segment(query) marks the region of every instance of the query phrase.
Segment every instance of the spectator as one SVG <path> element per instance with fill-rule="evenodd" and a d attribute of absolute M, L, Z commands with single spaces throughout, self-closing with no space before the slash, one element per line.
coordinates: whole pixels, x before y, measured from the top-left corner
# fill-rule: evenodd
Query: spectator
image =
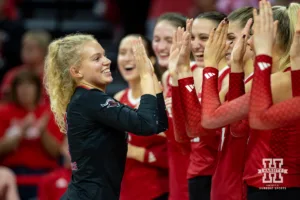
<path fill-rule="evenodd" d="M 15 176 L 12 171 L 5 167 L 0 167 L 0 178 L 1 176 L 0 183 L 0 199 L 3 200 L 19 200 L 20 198 L 18 193 L 16 184 L 16 180 Z"/>
<path fill-rule="evenodd" d="M 48 105 L 43 105 L 39 104 L 41 89 L 40 78 L 33 73 L 25 70 L 18 73 L 14 79 L 11 88 L 12 102 L 0 106 L 0 164 L 11 168 L 16 173 L 18 180 L 29 181 L 31 179 L 21 179 L 22 177 L 30 175 L 39 175 L 44 174 L 58 167 L 57 157 L 58 159 L 60 145 L 63 139 L 63 134 L 61 134 L 54 120 L 54 117 L 51 112 Z M 36 196 L 36 187 L 22 186 L 19 187 L 21 198 Z"/>
<path fill-rule="evenodd" d="M 22 44 L 22 50 L 21 54 L 23 65 L 14 68 L 7 72 L 7 73 L 4 77 L 0 90 L 2 99 L 8 100 L 9 95 L 10 91 L 10 87 L 12 80 L 18 72 L 24 69 L 28 69 L 33 72 L 37 75 L 42 79 L 43 75 L 44 63 L 45 54 L 46 56 L 48 46 L 51 40 L 51 36 L 48 32 L 40 30 L 32 30 L 25 33 L 23 37 Z M 48 98 L 46 94 L 45 90 L 42 90 L 42 102 L 48 102 Z"/>
<path fill-rule="evenodd" d="M 25 31 L 23 25 L 20 21 L 16 19 L 16 10 L 13 3 L 14 0 L 0 0 L 0 81 L 2 80 L 3 74 L 11 68 L 21 64 L 20 54 L 21 44 L 21 38 Z"/>
<path fill-rule="evenodd" d="M 44 176 L 43 177 L 40 182 L 38 192 L 38 199 L 41 200 L 60 200 L 60 198 L 65 192 L 67 190 L 68 184 L 71 178 L 72 173 L 71 172 L 71 159 L 69 154 L 68 147 L 67 137 L 65 137 L 64 142 L 61 149 L 61 154 L 63 158 L 63 167 L 56 170 Z"/>

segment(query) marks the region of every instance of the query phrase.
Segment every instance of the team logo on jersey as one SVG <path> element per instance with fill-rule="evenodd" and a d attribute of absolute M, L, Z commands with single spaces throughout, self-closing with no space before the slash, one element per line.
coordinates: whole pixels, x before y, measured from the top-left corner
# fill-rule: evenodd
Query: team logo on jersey
<path fill-rule="evenodd" d="M 191 92 L 193 91 L 194 87 L 194 85 L 192 84 L 188 85 L 185 86 L 188 91 Z"/>
<path fill-rule="evenodd" d="M 148 161 L 150 163 L 152 163 L 156 161 L 156 158 L 152 152 L 149 152 Z"/>
<path fill-rule="evenodd" d="M 190 140 L 191 142 L 196 143 L 200 142 L 200 137 L 195 137 L 197 138 L 194 138 Z"/>
<path fill-rule="evenodd" d="M 284 180 L 282 175 L 288 173 L 288 169 L 281 168 L 283 167 L 283 159 L 281 158 L 265 158 L 263 159 L 262 160 L 263 168 L 258 170 L 259 175 L 260 174 L 263 174 L 262 181 L 262 182 L 267 184 L 266 186 L 269 188 L 278 188 L 279 190 L 279 184 L 282 184 Z"/>
<path fill-rule="evenodd" d="M 204 75 L 206 79 L 210 79 L 212 77 L 216 75 L 217 74 L 213 73 L 209 72 L 210 73 L 205 73 Z"/>
<path fill-rule="evenodd" d="M 119 103 L 112 99 L 107 99 L 105 103 L 100 105 L 103 107 L 108 107 L 106 108 L 114 107 L 118 107 L 121 105 Z"/>
<path fill-rule="evenodd" d="M 71 170 L 74 171 L 78 170 L 77 163 L 78 162 L 71 162 Z"/>
<path fill-rule="evenodd" d="M 259 61 L 258 65 L 261 71 L 262 71 L 270 67 L 272 65 L 270 63 L 260 62 Z"/>

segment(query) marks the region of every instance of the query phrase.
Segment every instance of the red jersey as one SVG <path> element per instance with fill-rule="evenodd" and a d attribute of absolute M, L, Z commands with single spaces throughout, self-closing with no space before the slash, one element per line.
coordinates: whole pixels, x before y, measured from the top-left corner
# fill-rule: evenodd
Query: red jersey
<path fill-rule="evenodd" d="M 72 175 L 71 170 L 64 168 L 60 168 L 42 177 L 40 182 L 38 186 L 38 199 L 41 200 L 59 200 L 66 191 L 70 180 Z"/>
<path fill-rule="evenodd" d="M 129 133 L 128 134 L 128 143 L 137 146 L 142 147 L 146 149 L 146 153 L 144 162 L 142 163 L 136 160 L 127 157 L 126 163 L 125 170 L 122 182 L 120 197 L 121 200 L 133 200 L 131 199 L 142 200 L 153 199 L 162 195 L 168 192 L 168 174 L 167 149 L 166 138 L 158 135 L 148 136 L 139 136 Z M 130 89 L 126 89 L 123 95 L 120 100 L 121 103 L 129 106 L 135 108 L 139 103 L 139 99 L 133 99 Z"/>
<path fill-rule="evenodd" d="M 213 175 L 215 170 L 216 164 L 216 160 L 218 153 L 218 147 L 220 144 L 221 129 L 217 131 L 216 135 L 211 135 L 199 137 L 195 138 L 191 140 L 191 149 L 192 149 L 190 158 L 190 162 L 188 170 L 188 178 L 191 178 L 199 176 Z M 223 70 L 219 72 L 218 87 L 220 92 L 222 84 L 225 78 L 230 72 L 230 69 L 227 65 Z M 201 93 L 199 93 L 198 95 L 200 102 L 201 100 Z"/>
<path fill-rule="evenodd" d="M 300 187 L 300 148 L 299 150 L 300 142 L 300 127 L 289 127 L 266 131 L 262 131 L 251 129 L 248 145 L 248 152 L 244 174 L 244 180 L 246 181 L 247 185 L 259 188 L 266 187 Z M 280 171 L 278 174 L 274 173 L 274 180 L 272 174 L 267 171 L 274 167 Z"/>
<path fill-rule="evenodd" d="M 33 169 L 49 169 L 53 168 L 58 167 L 57 160 L 49 155 L 44 148 L 40 138 L 40 133 L 34 126 L 28 128 L 23 139 L 20 142 L 19 146 L 15 151 L 11 152 L 4 157 L 0 161 L 1 165 L 12 167 L 16 167 L 21 166 Z M 25 118 L 30 112 L 16 105 L 11 103 L 12 104 L 7 104 L 1 105 L 0 110 L 0 138 L 5 136 L 9 136 L 9 134 L 14 134 L 16 131 L 14 124 L 19 122 L 16 122 Z M 57 141 L 61 143 L 64 137 L 55 122 L 54 117 L 48 105 L 39 105 L 35 110 L 31 112 L 37 120 L 41 117 L 46 113 L 52 114 L 47 126 L 47 130 Z"/>
<path fill-rule="evenodd" d="M 287 125 L 285 119 L 281 122 L 280 118 L 287 118 L 295 113 L 286 106 L 283 105 L 289 101 L 281 102 L 281 105 L 277 104 L 273 105 L 272 98 L 271 84 L 272 57 L 264 55 L 257 55 L 255 61 L 255 70 L 251 93 L 249 119 L 251 127 L 255 127 L 256 129 L 251 129 L 248 145 L 248 152 L 244 174 L 244 178 L 247 184 L 256 188 L 273 189 L 285 187 L 300 187 L 300 148 L 300 128 L 298 124 L 294 125 Z M 284 127 L 274 129 L 274 123 L 278 127 Z M 290 112 L 285 112 L 285 110 L 290 110 Z M 258 128 L 263 130 L 258 130 Z"/>
<path fill-rule="evenodd" d="M 24 65 L 20 65 L 22 66 L 15 67 L 8 71 L 3 78 L 3 80 L 1 84 L 0 91 L 0 98 L 2 98 L 9 93 L 11 88 L 11 84 L 15 77 L 19 72 L 23 70 L 27 70 L 27 67 Z M 42 87 L 42 92 L 41 103 L 50 103 L 49 97 L 48 96 L 44 87 Z M 43 82 L 43 73 L 40 77 L 41 81 L 42 84 Z"/>
<path fill-rule="evenodd" d="M 240 137 L 234 137 L 232 134 L 233 130 L 230 130 L 230 125 L 223 129 L 222 137 L 218 155 L 217 167 L 213 176 L 212 182 L 211 199 L 216 200 L 222 199 L 223 200 L 238 200 L 245 199 L 246 195 L 245 186 L 243 183 L 243 173 L 245 162 L 247 143 L 249 135 L 249 125 L 246 119 L 243 125 L 242 123 L 243 129 L 238 131 L 244 132 L 244 135 Z M 244 80 L 245 84 L 253 79 L 253 73 Z"/>
<path fill-rule="evenodd" d="M 169 173 L 169 181 L 170 187 L 169 196 L 169 200 L 189 200 L 188 191 L 188 183 L 186 177 L 189 161 L 190 143 L 180 143 L 176 142 L 175 138 L 174 133 L 173 121 L 171 112 L 168 112 L 168 116 L 169 128 L 165 133 L 167 137 L 168 141 L 168 151 Z M 166 98 L 172 98 L 172 90 L 170 74 L 167 78 L 167 87 L 164 89 L 168 92 L 166 94 Z"/>

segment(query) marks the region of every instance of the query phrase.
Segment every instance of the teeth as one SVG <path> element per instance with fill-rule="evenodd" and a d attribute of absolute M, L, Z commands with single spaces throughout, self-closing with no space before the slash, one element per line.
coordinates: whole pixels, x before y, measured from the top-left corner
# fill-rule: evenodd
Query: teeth
<path fill-rule="evenodd" d="M 169 54 L 158 54 L 161 56 L 169 56 Z"/>
<path fill-rule="evenodd" d="M 110 70 L 106 70 L 102 73 L 110 73 Z"/>
<path fill-rule="evenodd" d="M 125 69 L 131 69 L 135 67 L 136 66 L 125 66 Z"/>

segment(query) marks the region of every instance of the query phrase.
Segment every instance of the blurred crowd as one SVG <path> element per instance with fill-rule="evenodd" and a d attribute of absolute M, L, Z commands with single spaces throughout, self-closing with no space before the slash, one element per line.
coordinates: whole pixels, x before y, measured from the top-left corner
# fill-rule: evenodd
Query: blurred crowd
<path fill-rule="evenodd" d="M 18 6 L 23 0 L 0 0 L 0 121 L 0 200 L 27 200 L 31 199 L 50 200 L 57 200 L 65 191 L 71 177 L 70 160 L 67 141 L 65 135 L 61 133 L 55 122 L 43 84 L 44 59 L 47 52 L 48 45 L 54 37 L 46 30 L 26 30 L 18 13 Z M 177 12 L 192 18 L 202 12 L 216 10 L 226 13 L 243 6 L 257 6 L 259 0 L 137 0 L 103 0 L 101 5 L 105 6 L 105 19 L 111 22 L 120 33 L 119 37 L 134 33 L 145 35 L 151 40 L 154 25 L 156 20 L 163 12 Z M 284 5 L 289 1 L 274 0 L 274 3 Z M 133 4 L 135 12 L 131 12 Z"/>

